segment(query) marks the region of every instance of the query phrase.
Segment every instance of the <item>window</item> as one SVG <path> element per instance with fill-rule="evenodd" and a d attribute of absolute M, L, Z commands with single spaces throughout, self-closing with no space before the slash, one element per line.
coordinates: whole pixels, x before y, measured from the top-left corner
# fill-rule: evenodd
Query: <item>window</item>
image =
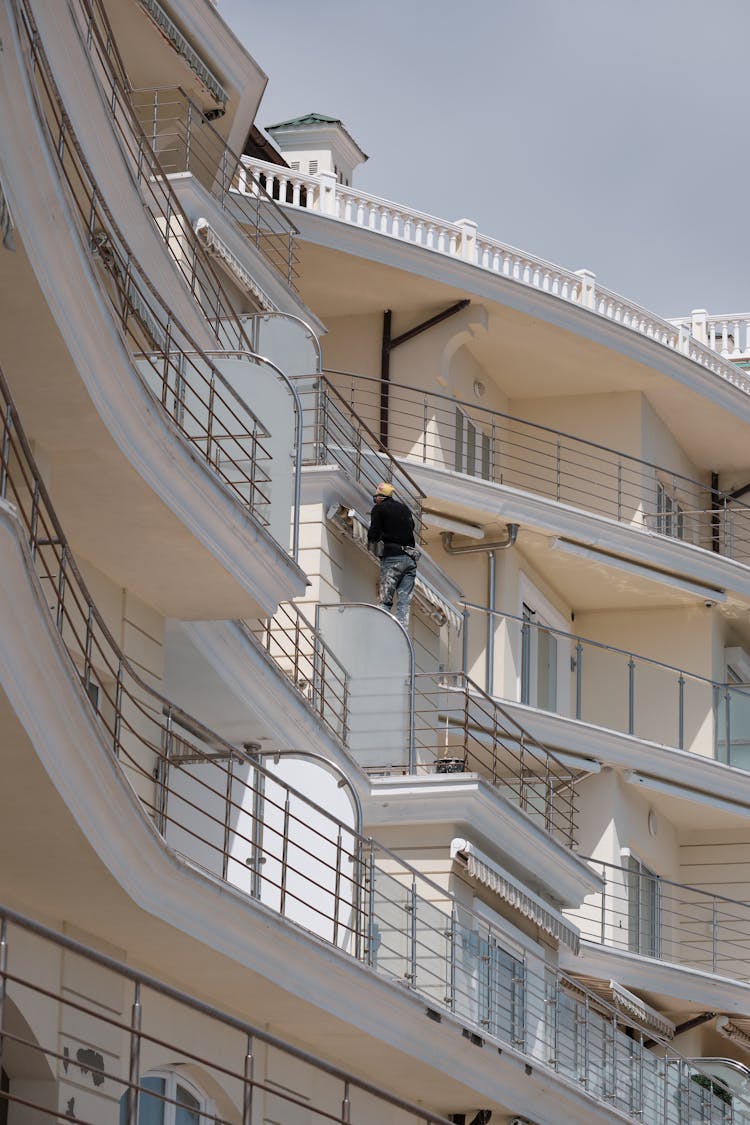
<path fill-rule="evenodd" d="M 290 164 L 290 169 L 294 171 L 299 171 L 300 169 L 300 162 L 298 161 L 292 161 Z"/>
<path fill-rule="evenodd" d="M 663 484 L 657 483 L 657 531 L 661 534 L 681 539 L 685 539 L 684 512 L 674 495 L 669 493 Z"/>
<path fill-rule="evenodd" d="M 140 1084 L 142 1088 L 139 1105 L 138 1125 L 210 1125 L 214 1120 L 207 1100 L 195 1086 L 178 1073 L 166 1070 L 152 1073 L 141 1078 Z M 120 1098 L 120 1125 L 127 1125 L 127 1093 Z"/>
<path fill-rule="evenodd" d="M 309 160 L 309 174 L 314 175 L 312 174 L 317 174 L 319 166 L 318 160 Z"/>
<path fill-rule="evenodd" d="M 457 408 L 455 418 L 454 465 L 455 471 L 489 480 L 491 476 L 491 452 L 489 435 L 483 433 L 465 413 Z"/>
<path fill-rule="evenodd" d="M 522 608 L 521 653 L 521 702 L 548 711 L 555 711 L 557 706 L 557 695 L 558 641 L 556 636 L 542 619 L 537 617 L 536 611 L 524 601 Z"/>
<path fill-rule="evenodd" d="M 628 951 L 651 957 L 659 957 L 661 941 L 660 924 L 660 878 L 633 855 L 627 853 L 625 862 L 628 911 Z"/>

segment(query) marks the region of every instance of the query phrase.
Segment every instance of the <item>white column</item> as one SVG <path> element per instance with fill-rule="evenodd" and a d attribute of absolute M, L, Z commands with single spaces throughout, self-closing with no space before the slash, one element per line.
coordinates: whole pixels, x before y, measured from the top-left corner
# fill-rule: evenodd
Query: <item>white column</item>
<path fill-rule="evenodd" d="M 328 171 L 322 171 L 317 175 L 320 182 L 319 209 L 321 213 L 334 216 L 337 216 L 337 206 L 336 193 L 337 181 L 335 173 Z"/>
<path fill-rule="evenodd" d="M 691 311 L 691 335 L 698 341 L 703 344 L 708 344 L 707 325 L 707 320 L 708 314 L 706 309 L 697 309 Z"/>
<path fill-rule="evenodd" d="M 586 269 L 582 269 L 574 272 L 581 280 L 580 304 L 584 307 L 595 311 L 596 303 L 596 275 L 591 271 Z"/>
<path fill-rule="evenodd" d="M 474 263 L 476 260 L 476 248 L 478 224 L 471 220 L 463 218 L 456 221 L 455 225 L 459 227 L 460 231 L 460 235 L 459 256 L 463 259 Z"/>

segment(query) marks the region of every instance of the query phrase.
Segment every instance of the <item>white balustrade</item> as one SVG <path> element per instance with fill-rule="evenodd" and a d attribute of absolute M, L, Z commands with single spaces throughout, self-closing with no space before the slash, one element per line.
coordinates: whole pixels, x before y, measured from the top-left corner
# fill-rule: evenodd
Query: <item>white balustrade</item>
<path fill-rule="evenodd" d="M 243 164 L 265 178 L 266 190 L 282 204 L 325 213 L 343 221 L 447 256 L 461 258 L 485 270 L 585 308 L 686 357 L 743 392 L 750 395 L 750 377 L 737 367 L 737 361 L 750 359 L 750 313 L 712 316 L 704 310 L 696 310 L 688 317 L 665 320 L 625 298 L 596 284 L 596 276 L 589 270 L 569 271 L 478 233 L 472 220 L 449 222 L 335 182 L 331 173 L 311 176 L 244 156 Z M 334 197 L 321 202 L 321 185 L 325 179 L 325 191 Z"/>

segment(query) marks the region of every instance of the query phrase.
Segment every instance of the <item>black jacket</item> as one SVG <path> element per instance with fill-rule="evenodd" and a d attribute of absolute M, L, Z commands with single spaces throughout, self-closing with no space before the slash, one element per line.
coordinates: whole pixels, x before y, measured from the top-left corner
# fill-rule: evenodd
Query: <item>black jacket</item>
<path fill-rule="evenodd" d="M 368 542 L 384 541 L 383 557 L 390 557 L 403 554 L 403 548 L 415 546 L 413 517 L 407 505 L 391 496 L 376 503 L 371 510 Z"/>

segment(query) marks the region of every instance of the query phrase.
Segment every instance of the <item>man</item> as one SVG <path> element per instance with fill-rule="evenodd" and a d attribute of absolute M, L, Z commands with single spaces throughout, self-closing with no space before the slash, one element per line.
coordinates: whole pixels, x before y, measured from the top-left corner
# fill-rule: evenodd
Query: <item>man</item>
<path fill-rule="evenodd" d="M 413 518 L 408 506 L 394 497 L 394 485 L 381 481 L 373 496 L 374 504 L 371 513 L 367 542 L 373 550 L 376 543 L 382 543 L 382 554 L 377 551 L 380 556 L 380 606 L 391 612 L 395 595 L 397 598 L 396 617 L 404 627 L 408 627 L 410 606 L 415 582 L 419 552 L 415 545 Z"/>

